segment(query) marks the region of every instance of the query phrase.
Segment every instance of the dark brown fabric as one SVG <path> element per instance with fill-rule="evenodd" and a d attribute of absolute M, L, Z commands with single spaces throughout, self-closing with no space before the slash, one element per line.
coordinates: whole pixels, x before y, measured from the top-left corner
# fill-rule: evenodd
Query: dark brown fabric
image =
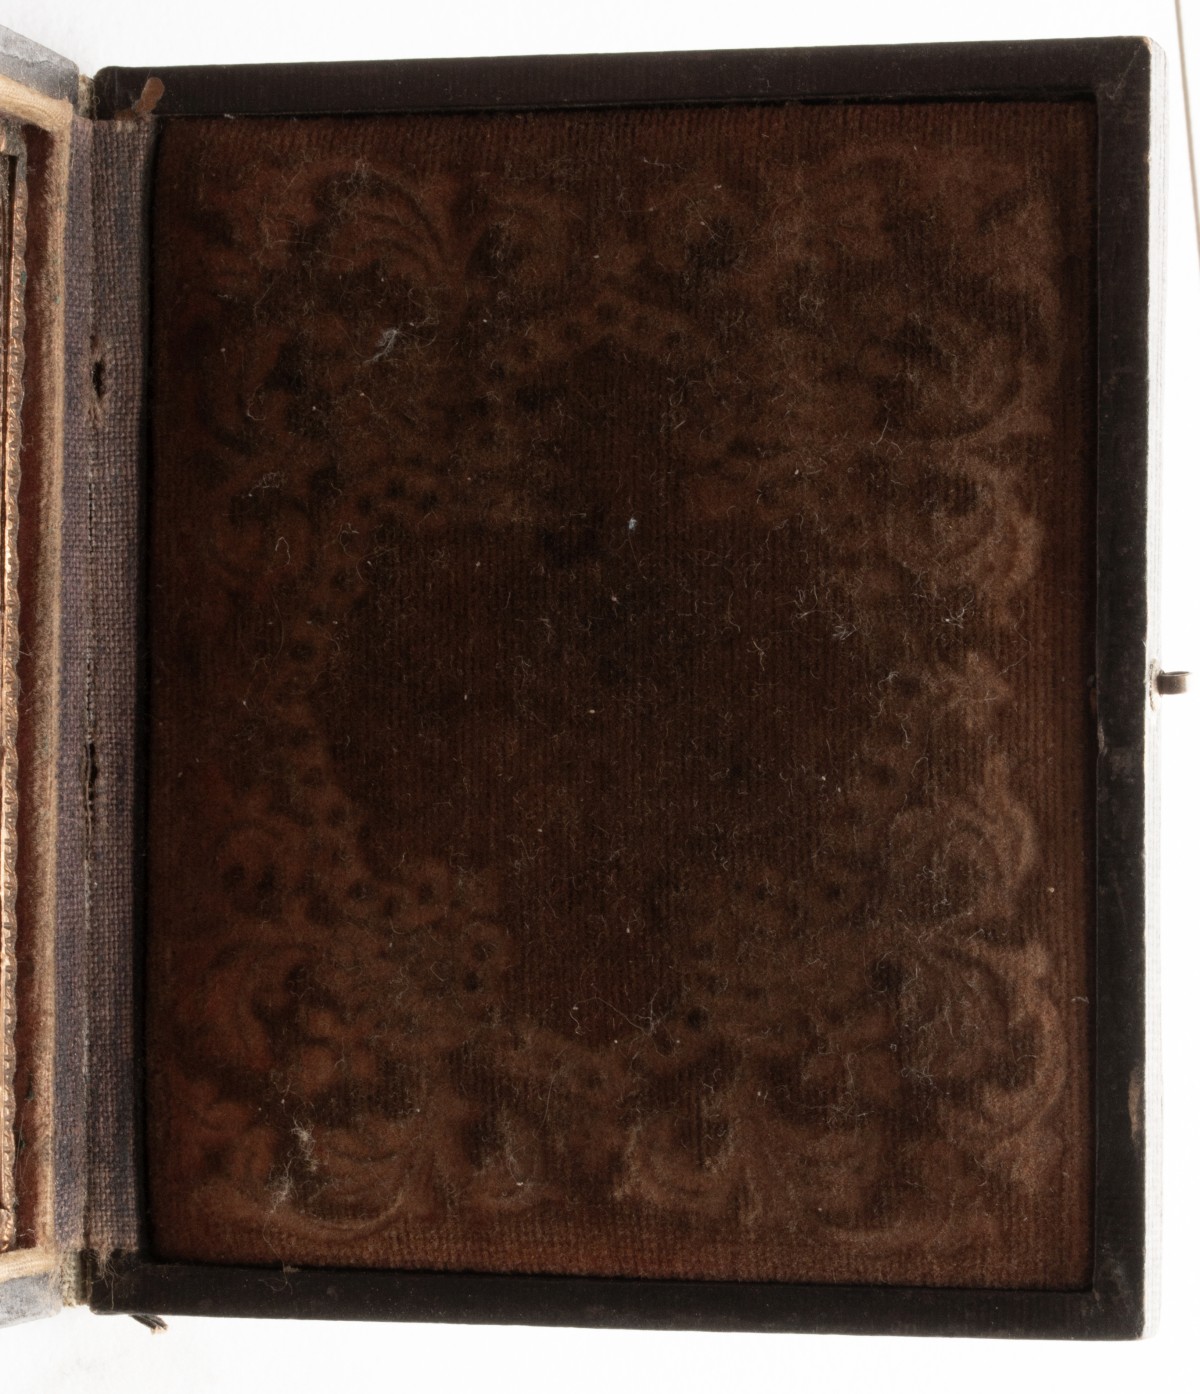
<path fill-rule="evenodd" d="M 1089 949 L 1091 930 L 1091 260 L 1093 121 L 1085 103 L 774 107 L 303 121 L 175 121 L 164 129 L 155 190 L 148 961 L 148 1157 L 153 1241 L 161 1256 L 202 1260 L 837 1282 L 1073 1286 L 1090 1278 Z"/>
<path fill-rule="evenodd" d="M 92 209 L 94 252 L 91 340 L 87 357 L 77 366 L 87 398 L 91 437 L 87 487 L 87 680 L 84 746 L 76 753 L 76 786 L 84 805 L 89 970 L 87 1084 L 88 1160 L 87 1248 L 100 1255 L 135 1247 L 139 1239 L 138 1073 L 135 999 L 137 980 L 134 952 L 135 888 L 139 878 L 136 770 L 141 493 L 145 432 L 149 181 L 155 133 L 150 122 L 97 123 L 94 131 Z"/>

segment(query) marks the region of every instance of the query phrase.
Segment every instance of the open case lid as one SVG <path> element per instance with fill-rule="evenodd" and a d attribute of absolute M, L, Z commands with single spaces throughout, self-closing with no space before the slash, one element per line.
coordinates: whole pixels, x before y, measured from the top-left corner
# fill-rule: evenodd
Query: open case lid
<path fill-rule="evenodd" d="M 0 1319 L 19 1320 L 83 1300 L 99 1311 L 327 1316 L 772 1330 L 1109 1337 L 1142 1335 L 1153 1307 L 1153 1206 L 1156 1088 L 1148 1037 L 1146 981 L 1153 892 L 1153 714 L 1157 676 L 1153 610 L 1157 227 L 1161 55 L 1144 39 L 718 53 L 104 71 L 92 83 L 40 47 L 0 30 L 0 115 L 9 134 L 4 229 L 6 323 L 3 704 L 3 1034 L 0 1038 Z M 92 547 L 91 499 L 71 490 L 71 461 L 96 459 L 70 442 L 91 432 L 134 454 L 141 449 L 144 379 L 122 383 L 97 347 L 96 315 L 128 316 L 127 332 L 145 332 L 144 234 L 105 231 L 106 254 L 131 257 L 128 303 L 97 309 L 92 278 L 66 269 L 90 261 L 96 209 L 85 150 L 94 124 L 119 120 L 132 133 L 176 117 L 528 110 L 795 101 L 1078 99 L 1094 102 L 1097 134 L 1096 316 L 1097 410 L 1096 818 L 1094 1274 L 1087 1291 L 930 1289 L 289 1268 L 284 1285 L 261 1269 L 158 1262 L 144 1236 L 140 1177 L 135 924 L 139 895 L 129 856 L 115 893 L 127 934 L 113 938 L 94 912 L 97 837 L 132 849 L 138 819 L 134 740 L 105 751 L 63 717 L 84 688 L 76 624 L 96 579 L 81 563 Z M 121 802 L 99 815 L 94 772 L 125 762 Z M 134 727 L 133 688 L 112 695 Z M 143 218 L 146 183 L 128 188 L 137 220 Z M 19 713 L 16 699 L 19 652 L 28 666 Z"/>

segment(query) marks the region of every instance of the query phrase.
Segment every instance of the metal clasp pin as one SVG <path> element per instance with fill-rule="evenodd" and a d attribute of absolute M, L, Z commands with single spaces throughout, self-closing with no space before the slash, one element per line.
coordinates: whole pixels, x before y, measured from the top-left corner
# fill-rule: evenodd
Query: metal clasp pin
<path fill-rule="evenodd" d="M 1155 686 L 1157 694 L 1161 696 L 1184 694 L 1189 690 L 1191 675 L 1188 671 L 1159 671 L 1155 678 Z"/>

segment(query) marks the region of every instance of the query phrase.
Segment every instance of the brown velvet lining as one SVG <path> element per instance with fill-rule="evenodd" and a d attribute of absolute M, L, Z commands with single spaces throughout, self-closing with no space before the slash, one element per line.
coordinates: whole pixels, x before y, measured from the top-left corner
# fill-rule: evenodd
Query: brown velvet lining
<path fill-rule="evenodd" d="M 148 941 L 148 1163 L 153 1244 L 162 1257 L 238 1262 L 938 1285 L 1084 1286 L 1090 1277 L 1091 714 L 1094 121 L 1087 103 L 963 103 L 167 123 L 158 156 L 154 232 Z"/>

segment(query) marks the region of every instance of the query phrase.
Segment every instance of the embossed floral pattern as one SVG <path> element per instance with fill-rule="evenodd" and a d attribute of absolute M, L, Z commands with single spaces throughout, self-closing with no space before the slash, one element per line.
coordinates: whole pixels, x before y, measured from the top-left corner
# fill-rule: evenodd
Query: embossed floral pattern
<path fill-rule="evenodd" d="M 1062 1285 L 1086 1280 L 1089 1260 L 1088 1012 L 1090 119 L 1084 105 L 985 104 L 188 123 L 167 127 L 158 163 L 155 309 L 150 910 L 150 1186 L 156 1246 L 165 1254 L 216 1260 L 902 1283 Z"/>

